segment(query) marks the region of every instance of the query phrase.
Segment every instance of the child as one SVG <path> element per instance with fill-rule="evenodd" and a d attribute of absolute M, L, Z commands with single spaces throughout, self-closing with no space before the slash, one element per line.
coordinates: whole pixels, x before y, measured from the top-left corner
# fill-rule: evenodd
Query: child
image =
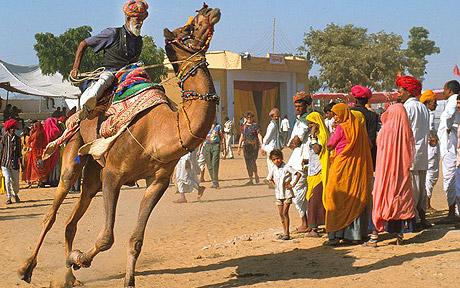
<path fill-rule="evenodd" d="M 266 179 L 274 185 L 275 191 L 276 202 L 283 227 L 284 233 L 281 237 L 282 240 L 290 240 L 289 226 L 290 224 L 289 215 L 289 208 L 294 196 L 292 189 L 292 187 L 296 185 L 302 175 L 296 170 L 283 162 L 283 155 L 280 149 L 275 149 L 270 152 L 269 157 L 274 165 L 270 171 Z M 292 176 L 296 174 L 296 179 L 292 183 Z"/>
<path fill-rule="evenodd" d="M 428 144 L 429 142 L 428 151 L 428 168 L 427 172 L 425 185 L 427 194 L 427 211 L 432 211 L 436 210 L 431 206 L 431 200 L 433 189 L 436 184 L 438 180 L 439 174 L 439 165 L 440 159 L 438 139 L 437 135 L 435 131 L 430 131 L 428 138 Z"/>

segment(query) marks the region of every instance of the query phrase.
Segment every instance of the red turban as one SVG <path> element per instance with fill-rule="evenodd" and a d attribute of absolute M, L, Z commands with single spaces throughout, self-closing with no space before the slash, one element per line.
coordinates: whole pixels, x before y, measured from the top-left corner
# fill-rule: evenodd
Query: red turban
<path fill-rule="evenodd" d="M 10 119 L 4 122 L 4 130 L 7 131 L 12 128 L 16 128 L 17 126 L 17 121 L 14 119 Z"/>
<path fill-rule="evenodd" d="M 411 95 L 412 96 L 416 97 L 420 95 L 421 94 L 422 86 L 419 80 L 412 76 L 398 76 L 396 80 L 396 85 L 399 87 L 403 88 L 408 91 Z"/>
<path fill-rule="evenodd" d="M 123 7 L 123 10 L 126 16 L 139 18 L 143 21 L 148 15 L 148 11 L 147 13 L 148 6 L 147 2 L 144 0 L 127 0 Z"/>
<path fill-rule="evenodd" d="M 352 87 L 351 90 L 352 95 L 356 98 L 362 98 L 369 99 L 372 97 L 372 93 L 370 89 L 366 87 L 358 85 L 356 85 Z"/>
<path fill-rule="evenodd" d="M 306 99 L 310 98 L 310 95 L 304 91 L 298 91 L 293 97 L 293 101 L 294 103 L 300 101 L 309 101 Z"/>

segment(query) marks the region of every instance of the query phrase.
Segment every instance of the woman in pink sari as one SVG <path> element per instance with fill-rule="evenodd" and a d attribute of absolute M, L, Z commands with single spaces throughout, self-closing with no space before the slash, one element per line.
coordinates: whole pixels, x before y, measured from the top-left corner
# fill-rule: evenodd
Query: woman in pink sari
<path fill-rule="evenodd" d="M 60 169 L 60 165 L 59 161 L 60 157 L 60 149 L 56 149 L 56 150 L 49 158 L 45 160 L 45 165 L 48 178 L 48 182 L 51 187 L 55 187 L 59 184 Z M 59 126 L 58 119 L 53 117 L 49 117 L 44 122 L 44 130 L 47 144 L 57 139 L 62 133 Z"/>
<path fill-rule="evenodd" d="M 412 232 L 415 226 L 415 211 L 410 172 L 415 147 L 413 135 L 406 112 L 402 104 L 395 104 L 390 106 L 386 112 L 381 116 L 382 127 L 377 137 L 377 155 L 374 188 L 373 191 L 373 210 L 372 217 L 376 232 L 386 232 L 396 234 L 397 239 L 395 244 L 399 245 L 403 244 L 403 233 Z M 375 231 L 370 242 L 376 246 L 377 239 Z"/>

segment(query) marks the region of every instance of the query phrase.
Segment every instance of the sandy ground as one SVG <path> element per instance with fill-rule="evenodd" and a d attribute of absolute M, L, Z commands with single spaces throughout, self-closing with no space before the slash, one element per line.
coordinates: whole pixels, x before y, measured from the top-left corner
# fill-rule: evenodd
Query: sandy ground
<path fill-rule="evenodd" d="M 336 248 L 322 247 L 323 238 L 305 238 L 300 235 L 290 241 L 276 240 L 275 234 L 282 230 L 274 202 L 274 193 L 264 185 L 242 186 L 247 181 L 243 159 L 237 158 L 221 162 L 221 189 L 207 188 L 202 202 L 195 202 L 196 192 L 188 195 L 189 204 L 176 204 L 171 202 L 177 198 L 174 185 L 170 187 L 153 212 L 148 225 L 142 252 L 137 265 L 136 287 L 334 287 L 457 287 L 460 279 L 460 231 L 449 225 L 435 225 L 432 229 L 415 234 L 407 234 L 409 245 L 401 246 L 390 245 L 394 239 L 387 238 L 376 248 L 352 246 Z M 34 272 L 31 285 L 21 281 L 16 277 L 16 270 L 32 251 L 41 228 L 41 221 L 53 198 L 54 189 L 26 189 L 21 191 L 22 203 L 5 206 L 3 195 L 0 206 L 0 287 L 48 287 L 50 281 L 64 266 L 64 224 L 79 194 L 69 194 L 60 211 L 56 222 L 46 239 L 38 259 L 38 265 Z M 114 247 L 96 257 L 90 268 L 77 270 L 75 274 L 85 287 L 122 287 L 126 262 L 126 245 L 134 226 L 143 189 L 125 188 L 121 193 L 118 205 Z M 103 223 L 102 197 L 98 194 L 80 224 L 75 241 L 74 249 L 86 250 L 91 248 Z M 440 210 L 446 210 L 445 197 L 439 181 L 434 194 L 433 206 Z M 291 208 L 291 226 L 295 227 L 299 222 L 295 208 Z M 262 158 L 257 161 L 262 175 L 266 175 L 266 160 Z M 435 222 L 446 211 L 431 215 Z M 204 182 L 205 187 L 210 187 L 210 182 Z"/>

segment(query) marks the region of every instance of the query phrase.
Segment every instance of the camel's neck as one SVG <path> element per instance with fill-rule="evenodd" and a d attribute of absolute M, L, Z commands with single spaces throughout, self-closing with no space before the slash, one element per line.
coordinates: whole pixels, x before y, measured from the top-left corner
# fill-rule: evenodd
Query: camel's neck
<path fill-rule="evenodd" d="M 189 116 L 187 117 L 180 111 L 181 136 L 184 146 L 190 149 L 194 149 L 203 141 L 191 135 L 190 130 L 196 137 L 205 138 L 215 118 L 216 112 L 216 102 L 198 99 L 188 100 L 185 99 L 183 105 L 185 113 Z M 187 78 L 183 83 L 183 89 L 186 93 L 195 92 L 197 96 L 204 96 L 215 95 L 215 90 L 211 76 L 209 71 L 205 65 L 201 65 L 196 71 L 196 73 Z M 190 128 L 187 123 L 188 121 L 190 124 Z"/>

